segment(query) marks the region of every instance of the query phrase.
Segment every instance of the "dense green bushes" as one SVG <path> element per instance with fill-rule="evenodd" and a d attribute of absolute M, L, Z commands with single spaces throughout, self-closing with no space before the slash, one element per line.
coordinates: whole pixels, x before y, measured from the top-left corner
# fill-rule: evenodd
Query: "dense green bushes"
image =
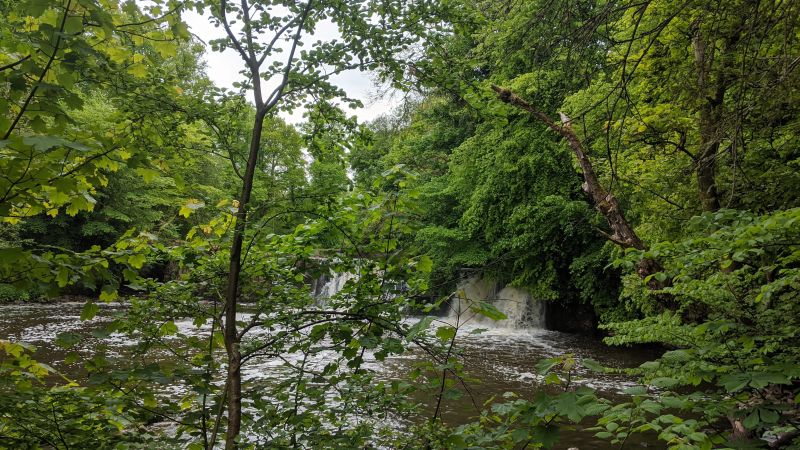
<path fill-rule="evenodd" d="M 232 450 L 239 439 L 261 447 L 363 447 L 375 442 L 414 448 L 553 448 L 559 427 L 596 419 L 595 437 L 623 446 L 633 433 L 653 433 L 670 448 L 797 447 L 800 362 L 800 195 L 798 127 L 800 120 L 798 2 L 608 1 L 285 2 L 285 11 L 270 2 L 155 2 L 142 5 L 84 0 L 0 2 L 0 87 L 0 277 L 0 302 L 29 301 L 40 295 L 81 290 L 108 302 L 136 291 L 128 312 L 94 334 L 124 333 L 133 340 L 131 365 L 113 366 L 100 350 L 83 361 L 90 387 L 80 387 L 33 360 L 26 346 L 0 340 L 0 447 L 148 445 L 151 431 L 140 427 L 153 418 L 173 421 L 182 446 L 211 449 L 224 439 Z M 623 372 L 642 381 L 616 404 L 570 382 L 577 363 L 596 371 L 613 371 L 568 355 L 540 362 L 539 369 L 551 389 L 526 398 L 497 399 L 475 423 L 449 429 L 436 412 L 424 425 L 399 432 L 384 423 L 391 413 L 414 411 L 414 387 L 441 402 L 459 397 L 464 368 L 456 344 L 458 325 L 402 322 L 404 312 L 438 310 L 465 271 L 529 289 L 536 298 L 593 308 L 610 345 L 656 344 L 669 349 L 662 357 Z M 364 128 L 335 105 L 337 101 L 359 105 L 331 82 L 333 74 L 352 68 L 380 70 L 384 79 L 420 94 L 408 110 Z M 211 47 L 236 50 L 248 74 L 232 92 L 212 86 L 180 13 L 187 7 L 229 31 Z M 406 381 L 381 383 L 364 366 L 367 351 L 380 360 L 417 346 L 429 356 Z M 253 358 L 303 354 L 302 363 L 287 362 L 283 382 L 241 391 L 241 367 Z M 331 271 L 355 275 L 333 298 L 319 303 L 308 294 L 307 278 Z M 299 51 L 302 35 L 328 19 L 340 27 L 342 41 L 315 43 Z M 312 99 L 314 104 L 299 130 L 276 117 L 278 110 L 291 111 Z M 503 315 L 489 304 L 478 303 L 473 312 L 499 320 Z M 185 335 L 176 323 L 189 317 L 203 337 Z M 307 366 L 307 359 L 326 352 L 333 356 L 322 368 Z M 100 308 L 90 298 L 80 317 L 91 320 Z M 272 95 L 261 95 L 264 78 L 279 82 Z M 57 340 L 71 351 L 79 338 L 66 333 Z M 181 386 L 182 396 L 163 395 L 164 385 Z M 238 301 L 246 302 L 252 315 L 236 315 Z M 154 268 L 170 266 L 171 277 L 156 276 Z M 231 31 L 227 15 L 245 23 Z M 283 38 L 295 43 L 281 55 Z"/>
<path fill-rule="evenodd" d="M 0 303 L 22 302 L 30 300 L 36 297 L 29 291 L 20 290 L 9 284 L 0 283 Z"/>

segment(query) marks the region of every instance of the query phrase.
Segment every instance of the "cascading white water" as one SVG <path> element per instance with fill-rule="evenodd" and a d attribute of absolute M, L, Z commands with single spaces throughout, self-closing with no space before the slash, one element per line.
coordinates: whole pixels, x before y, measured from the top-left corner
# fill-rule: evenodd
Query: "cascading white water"
<path fill-rule="evenodd" d="M 545 328 L 545 303 L 532 297 L 529 291 L 518 287 L 506 286 L 499 290 L 496 282 L 476 277 L 472 277 L 460 283 L 452 299 L 449 315 L 452 319 L 458 317 L 460 321 L 467 321 L 498 328 Z M 474 302 L 486 302 L 491 304 L 506 316 L 506 319 L 496 321 L 472 311 L 469 305 Z"/>
<path fill-rule="evenodd" d="M 310 289 L 312 298 L 318 298 L 321 294 L 322 290 L 325 286 L 330 280 L 330 277 L 326 274 L 321 274 L 319 277 L 311 280 Z"/>
<path fill-rule="evenodd" d="M 494 328 L 526 328 L 545 329 L 545 303 L 532 297 L 530 292 L 521 288 L 510 286 L 506 286 L 499 290 L 497 282 L 479 277 L 472 277 L 465 280 L 460 284 L 452 298 L 449 313 L 451 319 L 459 318 L 462 323 L 466 322 Z M 329 276 L 324 275 L 312 283 L 311 292 L 318 305 L 327 305 L 329 300 L 344 288 L 349 280 L 356 278 L 355 274 L 345 272 L 343 273 L 333 273 Z M 472 302 L 486 302 L 491 304 L 506 316 L 506 319 L 496 321 L 475 312 L 470 309 Z"/>
<path fill-rule="evenodd" d="M 449 314 L 450 317 L 458 317 L 462 316 L 466 319 L 471 319 L 475 321 L 480 321 L 483 316 L 473 318 L 474 314 L 470 311 L 471 302 L 484 301 L 494 297 L 497 290 L 497 283 L 477 277 L 471 277 L 460 283 L 452 297 Z"/>
<path fill-rule="evenodd" d="M 311 295 L 319 302 L 323 302 L 341 291 L 349 280 L 358 278 L 358 275 L 348 272 L 341 273 L 335 272 L 328 274 L 323 274 L 311 281 L 310 287 Z M 388 280 L 384 282 L 383 295 L 389 297 L 394 297 L 408 290 L 408 284 L 402 281 L 394 281 Z"/>
<path fill-rule="evenodd" d="M 357 277 L 355 274 L 347 272 L 340 273 L 332 273 L 330 277 L 324 275 L 312 282 L 311 291 L 313 297 L 318 305 L 326 305 L 329 299 L 341 291 L 345 286 L 348 281 Z"/>

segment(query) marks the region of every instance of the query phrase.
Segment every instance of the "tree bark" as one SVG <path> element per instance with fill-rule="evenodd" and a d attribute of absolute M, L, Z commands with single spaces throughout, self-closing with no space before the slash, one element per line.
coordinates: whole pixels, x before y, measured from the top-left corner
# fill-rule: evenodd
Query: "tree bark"
<path fill-rule="evenodd" d="M 229 270 L 226 289 L 224 338 L 228 360 L 228 390 L 227 394 L 228 406 L 228 417 L 226 435 L 226 450 L 231 450 L 237 448 L 237 438 L 239 434 L 241 425 L 241 356 L 239 348 L 240 343 L 236 323 L 236 318 L 241 268 L 241 258 L 244 235 L 246 230 L 247 208 L 252 190 L 265 116 L 264 111 L 257 111 L 252 130 L 248 160 L 238 207 L 235 218 L 234 234 L 231 246 Z"/>
<path fill-rule="evenodd" d="M 623 248 L 631 248 L 639 250 L 645 250 L 646 246 L 628 222 L 616 198 L 612 193 L 605 190 L 599 181 L 589 158 L 581 141 L 573 130 L 569 118 L 562 114 L 560 125 L 556 123 L 547 115 L 509 90 L 492 84 L 492 88 L 498 95 L 500 100 L 526 111 L 564 138 L 578 161 L 584 181 L 582 188 L 588 194 L 595 209 L 599 211 L 608 224 L 612 232 L 608 233 L 603 232 L 606 238 Z M 649 276 L 664 270 L 659 262 L 650 258 L 644 258 L 637 264 L 637 273 L 643 280 L 647 279 L 647 284 L 650 289 L 657 290 L 664 288 L 666 284 Z M 672 309 L 676 306 L 670 296 L 661 296 L 657 299 L 666 307 Z"/>
<path fill-rule="evenodd" d="M 243 243 L 247 218 L 247 208 L 250 198 L 260 149 L 264 120 L 266 116 L 279 102 L 289 81 L 289 76 L 294 63 L 294 59 L 307 18 L 312 9 L 315 0 L 308 0 L 297 22 L 292 20 L 283 28 L 277 31 L 273 41 L 258 59 L 254 46 L 253 33 L 250 22 L 250 8 L 246 0 L 241 3 L 241 16 L 244 23 L 245 45 L 234 34 L 227 19 L 227 0 L 220 0 L 218 13 L 224 29 L 233 47 L 237 50 L 250 71 L 256 112 L 252 132 L 246 169 L 243 179 L 243 184 L 235 219 L 234 234 L 231 246 L 229 269 L 225 300 L 225 320 L 224 339 L 228 358 L 227 397 L 228 417 L 226 435 L 226 450 L 237 449 L 241 425 L 242 406 L 241 385 L 241 367 L 242 359 L 239 347 L 244 331 L 240 334 L 237 330 L 236 318 Z M 265 102 L 262 91 L 260 67 L 280 35 L 293 23 L 296 23 L 296 30 L 291 40 L 290 48 L 279 84 Z"/>
<path fill-rule="evenodd" d="M 719 75 L 714 92 L 710 92 L 709 83 L 709 78 L 713 61 L 713 48 L 710 56 L 708 50 L 699 27 L 694 33 L 692 43 L 697 74 L 697 88 L 701 98 L 701 103 L 698 127 L 700 142 L 700 147 L 695 160 L 695 171 L 701 204 L 704 211 L 717 211 L 720 207 L 719 197 L 716 183 L 716 164 L 722 136 L 721 124 L 722 116 L 722 110 L 726 88 L 726 84 L 723 75 Z"/>
<path fill-rule="evenodd" d="M 582 143 L 573 130 L 569 119 L 562 113 L 562 125 L 557 124 L 548 116 L 535 108 L 530 104 L 507 89 L 495 85 L 491 86 L 498 94 L 501 100 L 528 112 L 564 138 L 578 161 L 584 180 L 582 188 L 588 194 L 595 208 L 602 214 L 612 231 L 606 237 L 623 248 L 632 248 L 644 251 L 645 246 L 626 219 L 615 196 L 603 188 L 599 181 Z"/>
<path fill-rule="evenodd" d="M 734 50 L 746 32 L 746 22 L 749 16 L 742 11 L 727 33 L 720 36 L 704 36 L 701 18 L 693 24 L 692 41 L 695 69 L 697 73 L 697 93 L 701 102 L 698 126 L 700 145 L 695 162 L 695 169 L 701 203 L 704 211 L 716 211 L 721 207 L 716 180 L 716 171 L 717 159 L 722 142 L 725 137 L 724 125 L 725 113 L 725 97 L 735 81 L 731 71 L 736 67 Z M 715 63 L 716 58 L 720 58 L 720 62 Z"/>

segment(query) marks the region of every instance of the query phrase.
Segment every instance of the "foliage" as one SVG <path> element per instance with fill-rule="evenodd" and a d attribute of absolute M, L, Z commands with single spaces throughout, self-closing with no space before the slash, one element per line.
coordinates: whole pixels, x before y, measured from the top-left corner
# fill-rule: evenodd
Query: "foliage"
<path fill-rule="evenodd" d="M 133 23 L 147 17 L 135 7 L 110 11 L 95 2 L 3 2 L 3 26 L 4 68 L 0 74 L 9 91 L 3 96 L 2 137 L 2 171 L 5 175 L 0 188 L 4 193 L 0 201 L 0 216 L 12 220 L 44 212 L 55 215 L 62 206 L 72 215 L 83 210 L 91 210 L 96 202 L 92 196 L 93 188 L 108 183 L 103 172 L 117 169 L 119 161 L 132 158 L 131 150 L 126 150 L 126 127 L 99 130 L 86 128 L 76 122 L 73 112 L 86 104 L 80 90 L 85 86 L 104 82 L 105 75 L 116 76 L 147 77 L 148 73 L 145 59 L 157 57 L 147 42 L 154 40 L 158 49 L 166 55 L 175 54 L 173 40 L 186 33 L 172 15 L 163 20 L 173 27 L 159 27 L 160 22 L 147 20 L 149 26 L 134 27 Z"/>
<path fill-rule="evenodd" d="M 380 131 L 392 137 L 377 152 L 383 155 L 369 166 L 360 165 L 357 179 L 375 168 L 398 162 L 418 174 L 412 183 L 419 190 L 423 204 L 416 244 L 420 251 L 432 257 L 434 261 L 431 283 L 443 294 L 452 289 L 464 270 L 476 270 L 504 282 L 527 287 L 539 298 L 572 302 L 593 301 L 599 311 L 613 310 L 614 274 L 604 268 L 610 255 L 596 235 L 593 226 L 596 220 L 580 194 L 579 179 L 575 176 L 566 156 L 540 128 L 521 118 L 508 128 L 508 121 L 474 118 L 464 106 L 448 103 L 447 98 L 431 97 L 423 102 L 413 114 L 407 127 L 392 132 Z"/>
<path fill-rule="evenodd" d="M 725 209 L 693 218 L 687 238 L 679 241 L 666 241 L 653 246 L 650 252 L 665 262 L 664 271 L 655 275 L 671 278 L 672 284 L 664 290 L 674 294 L 681 304 L 677 311 L 651 315 L 639 321 L 613 323 L 605 326 L 614 334 L 606 341 L 613 344 L 655 342 L 674 348 L 658 359 L 633 371 L 651 383 L 666 390 L 655 401 L 654 414 L 675 405 L 698 416 L 691 421 L 675 420 L 682 427 L 658 427 L 659 415 L 651 425 L 671 445 L 687 444 L 694 440 L 698 446 L 720 445 L 731 439 L 783 434 L 791 425 L 797 413 L 798 344 L 797 297 L 800 280 L 797 267 L 800 212 L 796 208 L 761 216 Z M 746 431 L 742 436 L 731 436 L 725 429 L 728 419 L 740 422 Z M 645 255 L 630 254 L 626 264 Z M 678 388 L 685 386 L 693 388 L 688 396 Z"/>
<path fill-rule="evenodd" d="M 0 448 L 146 448 L 150 446 L 253 448 L 555 448 L 560 429 L 589 426 L 596 436 L 622 448 L 634 434 L 653 434 L 670 448 L 797 447 L 800 331 L 800 211 L 798 207 L 798 2 L 558 1 L 245 1 L 206 0 L 137 2 L 0 0 L 0 302 L 70 292 L 89 294 L 80 319 L 94 318 L 100 301 L 127 300 L 124 312 L 93 333 L 102 337 L 126 335 L 135 343 L 122 358 L 107 354 L 101 344 L 84 360 L 79 383 L 34 360 L 34 348 L 0 340 Z M 595 311 L 609 345 L 659 345 L 667 351 L 637 368 L 611 369 L 567 355 L 538 364 L 546 385 L 530 398 L 492 399 L 475 422 L 448 427 L 441 419 L 441 403 L 459 398 L 470 379 L 459 352 L 460 321 L 434 326 L 432 317 L 406 322 L 407 312 L 439 310 L 463 273 L 477 273 L 530 291 L 570 312 L 587 305 Z M 417 91 L 405 108 L 364 127 L 340 107 L 361 105 L 334 82 L 346 70 L 371 70 L 392 86 Z M 214 86 L 204 72 L 203 51 L 179 16 L 188 9 L 201 14 L 226 33 L 210 47 L 237 53 L 244 69 L 234 92 Z M 642 383 L 615 403 L 574 382 L 575 366 L 634 376 Z M 406 379 L 379 380 L 370 362 L 425 353 Z M 626 250 L 609 230 L 608 204 L 642 242 Z M 313 298 L 308 284 L 322 276 L 340 276 L 343 288 L 327 298 Z M 57 338 L 71 365 L 82 358 L 73 348 L 81 337 L 66 332 Z M 296 128 L 277 116 L 307 106 L 306 123 Z M 505 318 L 492 304 L 477 302 L 470 312 L 496 320 Z M 258 382 L 247 376 L 266 360 L 283 361 Z M 594 171 L 606 197 L 592 197 L 586 171 Z M 428 418 L 413 398 L 435 398 L 436 408 Z M 309 38 L 326 25 L 339 31 L 319 40 Z M 167 433 L 146 425 L 164 420 L 176 425 Z M 509 91 L 529 107 L 509 103 Z"/>
<path fill-rule="evenodd" d="M 242 441 L 252 439 L 251 445 L 281 448 L 299 445 L 350 448 L 368 443 L 394 404 L 402 408 L 406 401 L 396 384 L 376 383 L 371 371 L 362 367 L 367 353 L 378 360 L 403 352 L 412 343 L 408 329 L 399 324 L 409 298 L 398 291 L 385 288 L 405 281 L 411 293 L 424 289 L 425 264 L 409 260 L 395 242 L 409 230 L 405 216 L 406 203 L 414 200 L 404 192 L 377 198 L 361 192 L 338 197 L 335 204 L 319 205 L 326 215 L 301 223 L 287 233 L 262 233 L 255 227 L 244 255 L 241 297 L 247 312 L 238 325 L 249 332 L 240 344 L 244 368 L 265 358 L 281 357 L 286 364 L 276 368 L 280 376 L 244 386 L 244 394 L 251 401 L 244 413 Z M 134 300 L 125 321 L 114 325 L 140 342 L 135 352 L 146 357 L 167 348 L 179 358 L 160 362 L 154 371 L 169 380 L 169 384 L 191 393 L 177 403 L 159 396 L 153 406 L 166 417 L 182 416 L 179 432 L 191 436 L 189 443 L 206 447 L 225 431 L 218 406 L 224 403 L 224 391 L 218 388 L 224 380 L 224 367 L 216 359 L 225 342 L 221 333 L 223 297 L 218 287 L 226 275 L 227 252 L 224 243 L 231 239 L 232 212 L 221 207 L 220 216 L 190 230 L 188 245 L 172 249 L 184 276 L 161 285 L 151 296 Z M 329 299 L 312 299 L 305 283 L 309 274 L 331 271 L 355 274 L 342 290 Z M 334 258 L 319 260 L 319 243 L 330 243 L 333 236 L 339 236 L 340 246 Z M 176 323 L 185 318 L 207 331 L 205 340 L 189 336 Z M 384 259 L 364 259 L 362 254 L 384 253 Z M 178 338 L 182 345 L 175 346 L 174 339 Z"/>
<path fill-rule="evenodd" d="M 430 448 L 450 448 L 454 449 L 483 448 L 513 449 L 520 448 L 554 448 L 559 439 L 559 431 L 564 428 L 569 428 L 581 422 L 584 418 L 597 416 L 610 409 L 609 401 L 597 397 L 593 389 L 583 386 L 573 386 L 572 373 L 577 362 L 572 355 L 564 355 L 560 357 L 542 360 L 537 365 L 537 372 L 545 378 L 545 385 L 550 388 L 540 390 L 530 399 L 520 398 L 512 392 L 505 393 L 501 402 L 493 398 L 486 402 L 486 407 L 476 422 L 461 425 L 447 432 L 438 434 L 436 441 L 431 443 Z M 595 362 L 587 360 L 584 364 L 595 368 Z"/>
<path fill-rule="evenodd" d="M 6 449 L 21 448 L 39 448 L 44 445 L 57 449 L 94 447 L 135 448 L 144 448 L 154 443 L 152 435 L 143 429 L 132 434 L 130 427 L 143 421 L 139 410 L 130 408 L 136 404 L 121 393 L 89 388 L 81 388 L 50 367 L 34 360 L 32 356 L 35 349 L 23 344 L 2 340 L 0 344 L 0 416 L 0 448 Z M 61 381 L 53 386 L 53 378 Z"/>

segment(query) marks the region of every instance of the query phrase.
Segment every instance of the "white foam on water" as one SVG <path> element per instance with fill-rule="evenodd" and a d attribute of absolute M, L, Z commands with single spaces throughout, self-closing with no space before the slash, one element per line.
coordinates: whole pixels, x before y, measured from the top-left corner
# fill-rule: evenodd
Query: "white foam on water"
<path fill-rule="evenodd" d="M 536 304 L 526 292 L 505 287 L 499 290 L 490 283 L 475 283 L 468 289 L 469 295 L 495 297 L 495 306 L 509 317 L 504 321 L 480 320 L 466 320 L 463 313 L 436 318 L 431 327 L 447 325 L 458 326 L 456 346 L 470 369 L 470 365 L 475 365 L 497 393 L 507 390 L 513 390 L 513 386 L 529 386 L 534 389 L 543 382 L 543 376 L 535 372 L 535 365 L 540 359 L 571 353 L 578 359 L 586 357 L 597 358 L 592 347 L 581 347 L 586 343 L 567 334 L 543 329 L 543 310 L 531 315 L 530 306 Z M 0 307 L 0 338 L 19 340 L 37 345 L 51 345 L 57 334 L 63 331 L 84 332 L 97 324 L 110 320 L 109 315 L 116 309 L 101 305 L 101 313 L 91 322 L 80 322 L 79 314 L 82 303 L 73 305 L 16 305 Z M 281 357 L 261 356 L 252 359 L 243 366 L 243 379 L 246 388 L 254 388 L 260 384 L 281 381 L 296 373 L 289 365 L 296 366 L 303 364 L 307 371 L 320 371 L 328 363 L 337 359 L 339 354 L 329 350 L 323 350 L 307 357 L 299 352 L 281 355 Z M 377 361 L 372 351 L 365 351 L 362 368 L 374 372 L 379 379 L 388 380 L 403 377 L 415 362 L 427 356 L 421 351 L 412 349 L 400 355 L 394 355 L 383 361 Z M 576 384 L 584 385 L 608 392 L 619 392 L 636 384 L 628 380 L 589 371 L 577 363 L 572 381 Z M 181 334 L 207 339 L 211 329 L 210 320 L 198 326 L 190 319 L 179 319 L 174 321 Z M 114 355 L 124 355 L 127 348 L 136 344 L 135 340 L 115 332 L 103 341 Z M 347 275 L 328 280 L 322 291 L 334 295 L 347 281 Z M 247 336 L 248 341 L 266 339 L 281 329 L 268 330 L 256 327 Z M 165 387 L 164 393 L 173 397 L 186 395 L 188 391 L 182 386 Z M 30 321 L 33 325 L 7 335 L 13 321 Z M 326 392 L 326 400 L 333 404 L 342 401 L 337 391 Z M 236 319 L 247 322 L 252 318 L 252 314 L 238 314 Z M 90 343 L 98 340 L 89 340 L 85 346 L 81 343 L 83 352 L 91 352 Z M 408 317 L 404 322 L 413 325 L 420 317 Z M 225 373 L 224 364 L 217 371 L 221 374 Z M 217 386 L 221 387 L 225 384 L 220 379 Z M 164 339 L 179 339 L 174 336 L 168 336 Z M 220 356 L 224 361 L 224 352 L 220 351 Z"/>

